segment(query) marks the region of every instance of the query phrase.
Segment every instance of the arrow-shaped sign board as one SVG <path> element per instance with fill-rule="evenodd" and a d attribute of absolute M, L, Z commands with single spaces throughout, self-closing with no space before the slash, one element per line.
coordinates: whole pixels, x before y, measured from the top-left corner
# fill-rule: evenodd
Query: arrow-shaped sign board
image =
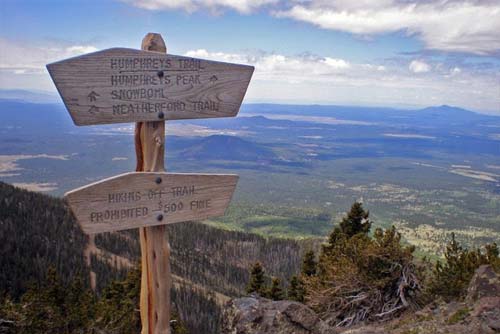
<path fill-rule="evenodd" d="M 238 175 L 198 174 L 184 174 L 141 172 L 132 172 L 109 178 L 66 193 L 65 196 L 78 222 L 86 233 L 97 233 L 173 223 L 194 220 L 199 220 L 222 215 L 229 204 L 238 180 Z"/>
<path fill-rule="evenodd" d="M 60 94 L 76 125 L 84 125 L 181 119 L 224 117 L 235 116 L 238 112 L 255 67 L 138 50 L 121 48 L 113 48 L 65 60 L 47 65 L 48 70 Z"/>

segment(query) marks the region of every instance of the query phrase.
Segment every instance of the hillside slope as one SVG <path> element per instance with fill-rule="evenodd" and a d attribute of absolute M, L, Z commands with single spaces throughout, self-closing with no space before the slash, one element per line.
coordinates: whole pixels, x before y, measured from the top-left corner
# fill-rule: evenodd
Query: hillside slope
<path fill-rule="evenodd" d="M 87 274 L 89 269 L 86 265 L 83 255 L 83 251 L 87 243 L 87 238 L 75 223 L 74 218 L 70 215 L 64 202 L 59 199 L 19 189 L 4 183 L 0 182 L 0 269 L 0 296 L 7 293 L 12 297 L 17 298 L 26 291 L 29 283 L 40 283 L 46 275 L 49 266 L 55 267 L 65 282 L 69 283 L 78 273 Z"/>
<path fill-rule="evenodd" d="M 114 279 L 123 278 L 128 270 L 139 261 L 140 255 L 137 230 L 98 234 L 90 238 L 83 234 L 62 199 L 23 190 L 0 182 L 0 266 L 0 297 L 7 295 L 17 298 L 25 292 L 30 282 L 41 283 L 49 267 L 53 265 L 67 284 L 78 274 L 93 278 L 97 294 Z M 281 239 L 268 239 L 252 234 L 223 230 L 193 222 L 172 224 L 167 226 L 171 250 L 171 262 L 174 279 L 172 302 L 183 320 L 187 323 L 191 334 L 218 334 L 222 305 L 230 297 L 242 296 L 248 280 L 248 269 L 255 260 L 261 261 L 269 274 L 285 279 L 298 271 L 304 247 L 310 243 Z"/>

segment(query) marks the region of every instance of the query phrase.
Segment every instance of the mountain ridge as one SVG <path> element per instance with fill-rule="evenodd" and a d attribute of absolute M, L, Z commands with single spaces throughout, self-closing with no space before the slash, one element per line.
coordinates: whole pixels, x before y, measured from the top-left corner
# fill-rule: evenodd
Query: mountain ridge
<path fill-rule="evenodd" d="M 213 135 L 199 139 L 188 148 L 180 152 L 181 156 L 190 159 L 232 160 L 247 161 L 263 161 L 275 159 L 276 155 L 270 150 L 259 144 L 248 141 L 236 136 L 220 135 Z"/>

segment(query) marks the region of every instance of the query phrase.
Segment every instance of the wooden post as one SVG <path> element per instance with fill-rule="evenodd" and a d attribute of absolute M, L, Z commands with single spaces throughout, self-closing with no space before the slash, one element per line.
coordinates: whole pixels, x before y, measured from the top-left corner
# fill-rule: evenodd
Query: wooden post
<path fill-rule="evenodd" d="M 149 173 L 126 173 L 70 191 L 65 195 L 79 223 L 86 233 L 97 233 L 139 227 L 142 261 L 140 308 L 143 334 L 169 334 L 171 276 L 169 258 L 170 253 L 165 224 L 189 220 L 197 220 L 222 215 L 229 204 L 238 179 L 237 175 L 173 174 L 165 173 L 164 160 L 165 120 L 222 117 L 234 117 L 238 112 L 254 70 L 252 66 L 233 64 L 166 54 L 167 50 L 161 35 L 148 33 L 142 41 L 142 51 L 122 48 L 113 48 L 48 64 L 47 68 L 75 124 L 85 125 L 136 122 L 135 143 L 137 162 L 136 171 Z M 171 194 L 168 208 L 161 202 L 162 198 L 150 198 L 138 196 L 132 202 L 111 200 L 118 194 L 132 186 L 139 193 L 170 188 L 164 195 Z M 187 179 L 192 190 L 185 193 L 174 193 L 172 185 Z M 142 73 L 146 80 L 128 80 L 133 72 Z M 150 91 L 155 94 L 133 94 L 139 86 L 141 91 Z M 132 210 L 130 214 L 119 214 L 125 208 Z M 162 183 L 162 177 L 170 180 L 171 184 Z M 129 89 L 119 90 L 118 85 Z M 195 192 L 193 187 L 202 188 Z M 176 209 L 171 212 L 172 204 Z"/>
<path fill-rule="evenodd" d="M 140 237 L 142 265 L 140 308 L 142 327 L 142 334 L 170 334 L 170 291 L 171 285 L 170 260 L 170 252 L 165 225 L 140 228 Z M 164 160 L 165 121 L 161 121 L 136 123 L 135 134 L 135 144 L 137 159 L 136 171 L 155 172 L 165 172 Z M 142 41 L 142 50 L 166 53 L 166 46 L 160 34 L 148 33 Z"/>

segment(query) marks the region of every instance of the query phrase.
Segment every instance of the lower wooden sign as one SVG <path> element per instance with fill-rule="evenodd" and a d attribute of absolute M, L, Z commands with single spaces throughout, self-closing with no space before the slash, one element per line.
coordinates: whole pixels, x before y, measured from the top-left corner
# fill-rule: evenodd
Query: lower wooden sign
<path fill-rule="evenodd" d="M 198 220 L 223 215 L 230 202 L 238 180 L 238 175 L 204 174 L 182 174 L 143 172 L 133 172 L 119 175 L 76 189 L 64 194 L 78 222 L 84 231 L 89 234 L 114 231 L 149 226 L 160 225 L 192 220 Z"/>

